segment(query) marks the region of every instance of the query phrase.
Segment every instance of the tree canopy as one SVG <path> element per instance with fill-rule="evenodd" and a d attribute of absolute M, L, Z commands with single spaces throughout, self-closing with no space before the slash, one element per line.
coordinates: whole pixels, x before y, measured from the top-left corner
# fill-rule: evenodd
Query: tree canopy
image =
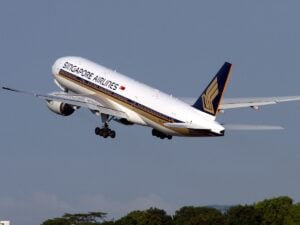
<path fill-rule="evenodd" d="M 211 225 L 215 225 L 224 224 L 224 217 L 222 213 L 218 210 L 214 208 L 204 207 L 196 207 L 191 206 L 187 207 L 184 207 L 177 211 L 176 212 L 174 217 L 173 218 L 174 225 L 204 225 L 208 224 Z"/>
<path fill-rule="evenodd" d="M 185 206 L 176 211 L 174 216 L 168 215 L 163 209 L 151 208 L 141 211 L 139 210 L 130 212 L 123 217 L 117 220 L 105 220 L 107 214 L 102 212 L 79 213 L 75 214 L 66 214 L 61 217 L 47 220 L 41 224 L 44 225 L 242 225 L 300 225 L 300 203 L 294 204 L 292 199 L 286 196 L 276 197 L 277 198 L 268 199 L 249 205 L 238 205 L 230 207 L 224 212 L 212 207 L 203 207 Z"/>
<path fill-rule="evenodd" d="M 226 219 L 226 225 L 242 225 L 240 224 L 247 225 L 261 225 L 262 219 L 262 213 L 257 210 L 256 210 L 254 206 L 246 206 L 239 205 L 229 208 L 225 215 Z"/>
<path fill-rule="evenodd" d="M 42 225 L 87 225 L 98 224 L 102 224 L 101 222 L 103 221 L 106 215 L 106 213 L 100 212 L 92 212 L 88 213 L 84 213 L 72 214 L 68 214 L 68 213 L 64 215 L 60 218 L 56 218 L 45 221 Z"/>

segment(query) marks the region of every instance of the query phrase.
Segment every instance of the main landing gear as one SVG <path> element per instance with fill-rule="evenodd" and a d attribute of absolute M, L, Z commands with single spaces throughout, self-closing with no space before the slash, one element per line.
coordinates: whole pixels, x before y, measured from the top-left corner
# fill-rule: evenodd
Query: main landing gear
<path fill-rule="evenodd" d="M 173 138 L 172 137 L 171 135 L 167 135 L 155 129 L 152 129 L 152 135 L 157 137 L 161 139 L 168 138 L 169 140 Z"/>
<path fill-rule="evenodd" d="M 95 134 L 101 136 L 105 138 L 109 137 L 114 138 L 116 137 L 116 133 L 115 131 L 110 129 L 107 123 L 105 123 L 103 127 L 103 128 L 96 127 L 95 130 Z"/>
<path fill-rule="evenodd" d="M 98 127 L 95 128 L 95 134 L 104 137 L 102 138 L 107 138 L 109 137 L 114 138 L 116 137 L 116 133 L 115 131 L 110 129 L 108 123 L 109 122 L 115 117 L 109 117 L 109 116 L 105 114 L 101 114 L 101 117 L 102 121 L 104 124 L 102 128 Z"/>

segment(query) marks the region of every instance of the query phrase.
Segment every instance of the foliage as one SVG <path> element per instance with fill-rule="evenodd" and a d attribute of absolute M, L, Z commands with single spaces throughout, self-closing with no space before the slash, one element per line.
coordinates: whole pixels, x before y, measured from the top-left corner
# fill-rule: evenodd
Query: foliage
<path fill-rule="evenodd" d="M 300 204 L 295 204 L 297 205 L 293 205 L 290 209 L 287 216 L 286 216 L 284 221 L 284 225 L 299 225 L 300 223 Z"/>
<path fill-rule="evenodd" d="M 45 222 L 42 223 L 42 225 L 71 225 L 72 223 L 66 219 L 64 218 L 53 218 L 55 219 L 50 219 L 45 221 Z"/>
<path fill-rule="evenodd" d="M 247 206 L 237 205 L 239 206 L 234 206 L 229 209 L 226 214 L 226 224 L 229 225 L 242 225 L 240 224 L 247 225 L 260 225 L 262 221 L 262 215 L 259 210 L 256 210 L 254 206 Z"/>
<path fill-rule="evenodd" d="M 84 225 L 101 224 L 100 221 L 102 221 L 104 218 L 106 214 L 107 213 L 99 212 L 89 212 L 91 213 L 82 214 L 84 213 L 78 214 L 66 214 L 62 217 L 61 218 L 57 218 L 45 221 L 42 225 Z"/>
<path fill-rule="evenodd" d="M 293 201 L 291 198 L 284 196 L 282 197 L 281 197 L 270 199 L 265 200 L 257 203 L 255 206 L 256 209 L 259 210 L 262 215 L 262 221 L 261 225 L 283 225 L 284 220 L 290 209 L 292 207 Z"/>
<path fill-rule="evenodd" d="M 113 221 L 105 221 L 100 224 L 102 225 L 115 225 L 115 222 Z"/>
<path fill-rule="evenodd" d="M 136 225 L 141 224 L 141 223 L 145 218 L 146 217 L 145 212 L 141 211 L 134 211 L 132 212 L 131 212 L 124 217 L 123 217 L 114 223 L 117 225 Z"/>
<path fill-rule="evenodd" d="M 285 196 L 264 200 L 255 204 L 242 206 L 242 205 L 233 206 L 224 213 L 212 207 L 200 207 L 186 206 L 176 211 L 173 218 L 162 209 L 152 208 L 142 211 L 132 211 L 125 216 L 115 221 L 104 221 L 106 214 L 101 212 L 93 212 L 85 214 L 66 214 L 60 218 L 56 218 L 45 221 L 42 225 L 241 225 L 300 225 L 300 204 L 293 204 L 293 200 L 288 197 Z"/>
<path fill-rule="evenodd" d="M 167 215 L 165 211 L 160 209 L 155 208 L 151 208 L 145 211 L 135 211 L 131 213 L 130 213 L 126 216 L 115 222 L 116 225 L 171 225 L 173 224 L 171 216 Z"/>
<path fill-rule="evenodd" d="M 167 214 L 164 210 L 155 208 L 151 208 L 146 211 L 146 216 L 144 220 L 141 224 L 142 225 L 171 225 L 173 224 L 172 217 L 168 215 Z"/>
<path fill-rule="evenodd" d="M 178 212 L 177 210 L 173 219 L 175 225 L 221 225 L 225 223 L 224 217 L 220 211 L 216 209 L 207 207 L 198 207 L 188 206 L 190 207 L 185 207 L 181 208 Z"/>

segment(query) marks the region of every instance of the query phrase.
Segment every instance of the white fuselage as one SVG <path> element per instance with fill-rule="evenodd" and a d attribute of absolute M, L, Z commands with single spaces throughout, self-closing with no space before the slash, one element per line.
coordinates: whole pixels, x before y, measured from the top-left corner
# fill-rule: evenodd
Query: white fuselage
<path fill-rule="evenodd" d="M 217 136 L 222 135 L 225 128 L 215 121 L 215 117 L 194 108 L 182 101 L 158 90 L 102 66 L 86 59 L 78 57 L 64 57 L 58 59 L 54 64 L 52 68 L 53 75 L 58 83 L 64 88 L 75 93 L 92 96 L 100 102 L 104 106 L 126 113 L 130 122 L 151 127 L 155 129 L 170 135 L 183 136 Z M 184 128 L 171 128 L 164 125 L 166 123 L 173 123 L 189 123 L 197 126 L 199 132 Z M 203 134 L 204 130 L 212 132 L 208 135 Z"/>

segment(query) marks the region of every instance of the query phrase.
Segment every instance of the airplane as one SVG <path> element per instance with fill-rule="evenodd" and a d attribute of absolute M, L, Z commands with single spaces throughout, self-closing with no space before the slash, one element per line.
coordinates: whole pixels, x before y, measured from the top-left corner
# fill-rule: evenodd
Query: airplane
<path fill-rule="evenodd" d="M 136 124 L 152 128 L 152 135 L 162 139 L 166 138 L 171 140 L 173 136 L 190 137 L 217 137 L 224 136 L 226 130 L 278 130 L 283 128 L 279 126 L 257 125 L 246 125 L 222 124 L 216 121 L 217 115 L 225 110 L 230 109 L 249 107 L 256 109 L 261 106 L 291 101 L 300 101 L 300 96 L 274 97 L 246 98 L 239 98 L 223 99 L 224 94 L 232 68 L 232 64 L 225 62 L 224 64 L 198 98 L 191 102 L 191 99 L 176 98 L 170 95 L 128 77 L 82 57 L 70 56 L 66 56 L 56 60 L 52 67 L 52 72 L 55 84 L 59 87 L 61 91 L 45 94 L 25 91 L 3 86 L 2 89 L 19 93 L 28 94 L 36 97 L 45 100 L 49 109 L 53 112 L 62 116 L 68 116 L 72 114 L 81 107 L 87 108 L 94 114 L 101 117 L 103 125 L 95 128 L 95 134 L 105 138 L 116 138 L 116 132 L 110 128 L 109 123 L 113 120 L 125 125 L 132 125 Z"/>

